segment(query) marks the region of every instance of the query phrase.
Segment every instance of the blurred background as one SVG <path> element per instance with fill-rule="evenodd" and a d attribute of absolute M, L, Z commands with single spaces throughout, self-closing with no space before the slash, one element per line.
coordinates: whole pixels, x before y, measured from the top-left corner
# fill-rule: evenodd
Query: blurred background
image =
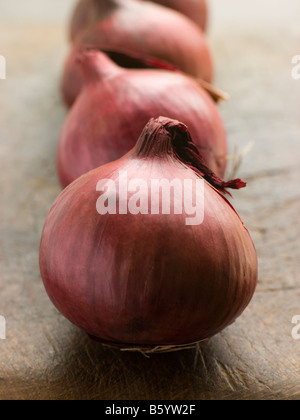
<path fill-rule="evenodd" d="M 219 105 L 227 131 L 231 153 L 243 150 L 250 143 L 255 144 L 243 160 L 238 175 L 248 181 L 248 188 L 234 195 L 234 205 L 249 228 L 258 251 L 260 268 L 259 285 L 253 302 L 236 324 L 194 350 L 154 356 L 149 360 L 138 354 L 123 354 L 94 343 L 58 314 L 46 295 L 39 275 L 38 258 L 40 236 L 47 212 L 60 191 L 55 168 L 56 145 L 67 112 L 63 105 L 59 91 L 60 76 L 68 48 L 68 21 L 75 4 L 75 0 L 9 0 L 0 0 L 0 53 L 7 61 L 7 79 L 0 82 L 0 313 L 7 320 L 7 339 L 0 342 L 0 399 L 290 399 L 300 399 L 300 342 L 292 338 L 292 318 L 300 313 L 300 223 L 299 219 L 300 203 L 299 183 L 300 171 L 300 81 L 292 78 L 292 58 L 300 53 L 300 0 L 253 0 L 247 3 L 236 0 L 209 0 L 210 18 L 208 37 L 216 67 L 215 85 L 230 94 L 230 100 Z"/>

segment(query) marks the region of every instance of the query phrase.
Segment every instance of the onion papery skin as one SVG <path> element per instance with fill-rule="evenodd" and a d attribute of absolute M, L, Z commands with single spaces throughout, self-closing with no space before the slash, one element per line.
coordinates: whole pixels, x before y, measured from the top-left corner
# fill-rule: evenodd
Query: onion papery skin
<path fill-rule="evenodd" d="M 101 9 L 97 6 L 104 0 L 81 0 L 77 3 L 71 21 L 70 36 L 73 41 L 79 33 L 98 20 L 101 16 Z M 206 30 L 208 18 L 208 6 L 206 0 L 151 0 L 154 2 L 175 10 L 186 15 L 199 25 L 202 30 Z"/>
<path fill-rule="evenodd" d="M 64 124 L 60 138 L 57 155 L 57 165 L 60 181 L 64 188 L 81 175 L 97 167 L 119 158 L 132 149 L 142 130 L 150 118 L 165 115 L 171 118 L 182 121 L 188 126 L 196 144 L 203 155 L 205 162 L 218 176 L 223 177 L 227 167 L 227 138 L 223 122 L 216 104 L 203 88 L 199 86 L 195 80 L 182 74 L 161 70 L 145 70 L 123 69 L 117 66 L 103 53 L 96 51 L 81 53 L 81 61 L 78 65 L 86 79 L 86 84 L 75 104 L 71 109 Z"/>
<path fill-rule="evenodd" d="M 83 175 L 62 192 L 53 205 L 48 215 L 43 232 L 40 251 L 40 268 L 45 287 L 53 303 L 65 317 L 99 341 L 120 346 L 136 346 L 143 347 L 175 345 L 183 345 L 200 341 L 215 335 L 236 320 L 246 308 L 254 294 L 257 281 L 257 258 L 255 248 L 248 232 L 238 215 L 226 199 L 208 183 L 204 180 L 204 222 L 198 226 L 187 226 L 185 222 L 186 215 L 117 214 L 99 215 L 96 210 L 96 203 L 99 197 L 96 187 L 99 181 L 104 179 L 117 180 L 120 171 L 126 171 L 129 180 L 138 178 L 147 181 L 155 179 L 200 180 L 199 175 L 175 154 L 175 138 L 183 134 L 183 124 L 175 122 L 172 129 L 168 125 L 170 119 L 160 119 L 149 123 L 134 149 L 123 158 Z M 156 139 L 153 134 L 156 129 Z"/>
<path fill-rule="evenodd" d="M 99 53 L 103 52 L 106 56 L 110 57 L 114 63 L 121 62 L 120 66 L 126 69 L 149 69 L 166 70 L 178 73 L 183 73 L 175 67 L 163 61 L 157 60 L 147 57 L 142 57 L 127 51 L 120 52 L 116 51 L 104 51 L 94 48 L 80 48 L 74 47 L 70 52 L 66 60 L 61 82 L 61 91 L 64 102 L 68 108 L 72 107 L 87 81 L 87 77 L 83 73 L 78 65 L 78 60 L 81 61 L 80 56 L 88 51 L 98 51 Z M 101 72 L 100 63 L 98 65 L 99 72 Z M 209 88 L 213 88 L 213 86 L 208 84 Z M 201 84 L 201 79 L 196 81 Z M 213 98 L 214 98 L 210 91 L 208 91 Z"/>
<path fill-rule="evenodd" d="M 166 63 L 193 77 L 201 79 L 209 83 L 213 83 L 213 61 L 211 51 L 206 38 L 200 28 L 184 15 L 172 10 L 150 2 L 141 2 L 134 0 L 106 0 L 102 5 L 103 11 L 99 20 L 78 35 L 74 43 L 74 48 L 78 49 L 87 47 L 95 48 L 108 52 L 123 53 L 145 59 L 151 59 Z M 74 78 L 79 78 L 74 68 L 74 64 L 69 56 L 66 61 L 62 79 L 62 89 L 64 98 L 68 89 L 68 84 Z M 123 61 L 116 63 L 123 65 Z"/>

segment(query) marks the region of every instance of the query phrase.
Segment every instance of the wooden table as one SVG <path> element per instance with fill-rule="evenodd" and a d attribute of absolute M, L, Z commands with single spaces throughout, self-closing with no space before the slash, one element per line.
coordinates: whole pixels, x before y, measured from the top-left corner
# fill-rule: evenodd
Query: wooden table
<path fill-rule="evenodd" d="M 254 0 L 245 4 L 239 0 L 211 0 L 212 18 L 209 37 L 216 63 L 216 84 L 231 94 L 231 100 L 219 106 L 228 132 L 231 154 L 237 146 L 240 152 L 253 140 L 255 146 L 244 159 L 238 175 L 248 180 L 248 188 L 235 194 L 234 204 L 250 230 L 258 250 L 260 271 L 258 290 L 250 306 L 237 322 L 219 335 L 200 345 L 199 349 L 153 356 L 149 359 L 139 354 L 125 353 L 105 348 L 89 339 L 60 315 L 50 302 L 44 290 L 39 273 L 38 258 L 40 235 L 48 209 L 60 191 L 55 170 L 55 155 L 58 138 L 66 113 L 58 92 L 59 78 L 68 45 L 66 39 L 66 22 L 74 1 L 44 0 L 13 1 L 0 0 L 0 53 L 7 59 L 7 79 L 0 81 L 0 284 L 0 314 L 6 318 L 7 340 L 0 340 L 0 399 L 7 399 L 252 399 L 298 399 L 300 395 L 300 342 L 292 337 L 292 318 L 300 313 L 300 197 L 299 190 L 300 168 L 300 81 L 291 77 L 291 58 L 300 53 L 299 0 Z"/>

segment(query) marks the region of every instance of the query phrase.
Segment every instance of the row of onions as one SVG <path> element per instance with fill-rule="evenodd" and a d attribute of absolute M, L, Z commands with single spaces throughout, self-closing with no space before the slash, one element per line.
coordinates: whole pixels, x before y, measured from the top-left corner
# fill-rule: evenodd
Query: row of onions
<path fill-rule="evenodd" d="M 64 100 L 69 110 L 58 145 L 57 168 L 63 190 L 51 208 L 43 230 L 40 252 L 40 268 L 45 287 L 53 303 L 65 317 L 99 341 L 117 346 L 144 349 L 179 347 L 198 342 L 211 337 L 235 321 L 249 304 L 255 291 L 258 273 L 255 247 L 242 220 L 225 197 L 228 188 L 240 189 L 246 185 L 241 179 L 224 182 L 228 150 L 226 134 L 217 103 L 218 93 L 213 87 L 213 61 L 205 33 L 208 11 L 206 0 L 79 0 L 71 22 L 71 50 L 64 69 L 61 88 Z M 147 190 L 141 188 L 138 179 L 148 186 L 154 181 L 171 185 L 169 209 L 181 207 L 181 211 L 148 211 L 152 204 Z M 174 180 L 181 185 L 197 185 L 198 190 L 191 189 L 190 208 L 200 207 L 204 213 L 200 223 L 185 223 L 191 214 L 186 208 L 187 197 L 174 188 Z M 101 200 L 102 211 L 96 206 Z"/>

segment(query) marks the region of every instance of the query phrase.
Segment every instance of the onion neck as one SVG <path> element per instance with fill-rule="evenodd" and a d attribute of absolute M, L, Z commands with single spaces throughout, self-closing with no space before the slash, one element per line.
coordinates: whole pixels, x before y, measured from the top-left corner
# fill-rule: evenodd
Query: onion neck
<path fill-rule="evenodd" d="M 176 120 L 164 117 L 150 120 L 144 129 L 135 147 L 134 154 L 137 158 L 144 159 L 159 159 L 170 158 L 180 162 L 194 171 L 198 175 L 207 181 L 220 192 L 229 194 L 226 190 L 227 188 L 238 189 L 245 187 L 246 183 L 240 179 L 237 179 L 227 182 L 215 175 L 206 165 L 199 151 L 193 141 L 186 125 Z"/>
<path fill-rule="evenodd" d="M 178 121 L 162 117 L 157 118 L 159 119 L 151 119 L 144 129 L 136 145 L 136 155 L 140 158 L 160 158 L 171 157 L 176 158 L 175 147 L 176 149 L 176 139 L 180 137 L 184 137 L 184 135 L 187 131 L 187 127 Z"/>
<path fill-rule="evenodd" d="M 86 83 L 90 83 L 100 81 L 114 76 L 124 71 L 115 63 L 104 53 L 100 51 L 93 49 L 85 49 L 78 53 L 77 61 L 79 62 L 82 71 L 86 81 Z"/>

